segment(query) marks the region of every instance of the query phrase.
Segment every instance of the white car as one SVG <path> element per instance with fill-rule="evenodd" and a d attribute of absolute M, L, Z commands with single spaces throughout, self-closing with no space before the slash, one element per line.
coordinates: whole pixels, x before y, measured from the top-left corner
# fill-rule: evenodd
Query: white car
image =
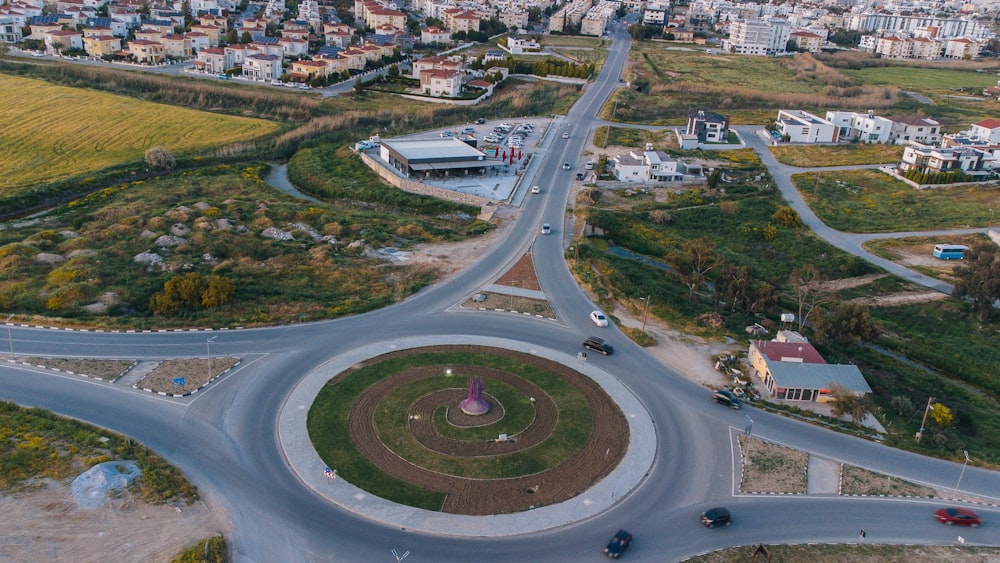
<path fill-rule="evenodd" d="M 543 235 L 547 235 L 551 234 L 551 228 L 550 224 L 544 222 L 541 228 L 541 232 Z"/>
<path fill-rule="evenodd" d="M 595 310 L 590 313 L 590 319 L 596 326 L 601 327 L 607 327 L 609 323 L 607 318 L 601 311 Z"/>
<path fill-rule="evenodd" d="M 535 185 L 531 187 L 530 192 L 532 194 L 540 194 L 540 186 L 536 185 Z"/>
<path fill-rule="evenodd" d="M 563 134 L 562 132 L 562 138 L 564 139 L 568 139 L 570 136 L 568 132 L 564 132 Z"/>
<path fill-rule="evenodd" d="M 570 170 L 571 168 L 571 167 L 570 163 L 567 162 L 562 165 L 562 169 L 565 170 Z"/>

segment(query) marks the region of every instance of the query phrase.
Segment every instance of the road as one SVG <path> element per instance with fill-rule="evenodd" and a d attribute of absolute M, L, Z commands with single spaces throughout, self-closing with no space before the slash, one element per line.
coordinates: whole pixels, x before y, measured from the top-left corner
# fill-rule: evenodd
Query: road
<path fill-rule="evenodd" d="M 571 230 L 564 225 L 573 172 L 560 169 L 563 162 L 580 162 L 585 136 L 575 133 L 568 142 L 557 138 L 538 168 L 537 182 L 547 188 L 525 205 L 505 241 L 464 271 L 394 306 L 359 316 L 317 323 L 249 330 L 145 333 L 100 333 L 9 326 L 9 346 L 21 355 L 150 358 L 201 356 L 210 337 L 213 355 L 242 356 L 245 365 L 202 392 L 186 398 L 167 398 L 66 375 L 53 375 L 23 366 L 0 364 L 0 398 L 82 419 L 141 440 L 183 470 L 205 495 L 225 507 L 233 523 L 232 546 L 236 561 L 394 561 L 391 550 L 410 552 L 407 562 L 481 559 L 540 561 L 598 560 L 605 540 L 620 527 L 628 528 L 637 538 L 627 557 L 668 562 L 720 547 L 767 542 L 855 542 L 859 528 L 866 528 L 869 542 L 954 544 L 956 533 L 931 519 L 932 504 L 922 501 L 813 497 L 744 496 L 735 491 L 732 429 L 742 429 L 747 411 L 754 417 L 754 434 L 833 459 L 944 488 L 954 485 L 962 465 L 926 458 L 749 408 L 739 413 L 711 403 L 704 388 L 663 366 L 612 327 L 599 330 L 618 352 L 608 358 L 593 354 L 589 364 L 618 378 L 643 406 L 655 424 L 658 447 L 643 481 L 621 495 L 605 513 L 570 524 L 538 521 L 539 532 L 514 536 L 468 537 L 419 533 L 360 517 L 315 495 L 289 467 L 287 449 L 294 445 L 278 440 L 275 423 L 283 409 L 302 409 L 308 405 L 287 403 L 302 379 L 334 359 L 366 346 L 392 349 L 399 342 L 419 339 L 447 343 L 457 338 L 506 339 L 525 352 L 575 354 L 583 338 L 596 330 L 586 317 L 592 306 L 568 271 L 562 255 Z M 457 305 L 501 273 L 531 247 L 538 275 L 559 320 L 554 321 L 492 312 L 460 310 Z M 630 41 L 619 28 L 600 76 L 588 86 L 561 126 L 590 132 L 599 124 L 594 116 L 617 82 Z M 969 466 L 963 475 L 961 491 L 996 499 L 1000 474 Z M 696 520 L 702 510 L 724 502 L 734 512 L 735 525 L 721 530 L 706 530 Z M 963 533 L 969 544 L 997 543 L 998 537 L 990 527 Z M 553 236 L 535 236 L 542 221 L 555 225 Z M 981 509 L 988 521 L 999 521 L 1000 511 Z"/>

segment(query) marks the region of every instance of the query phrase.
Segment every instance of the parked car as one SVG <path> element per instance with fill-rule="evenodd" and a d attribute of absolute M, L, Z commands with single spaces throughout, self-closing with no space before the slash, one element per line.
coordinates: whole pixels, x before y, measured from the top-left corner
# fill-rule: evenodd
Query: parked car
<path fill-rule="evenodd" d="M 589 350 L 595 351 L 605 355 L 610 355 L 613 351 L 613 347 L 600 338 L 594 337 L 588 337 L 583 343 L 583 347 Z"/>
<path fill-rule="evenodd" d="M 632 535 L 623 529 L 621 529 L 612 537 L 603 552 L 610 558 L 619 558 L 629 546 L 632 540 Z"/>
<path fill-rule="evenodd" d="M 218 78 L 222 80 L 229 80 L 230 78 L 229 74 L 221 73 L 219 75 L 218 73 Z"/>
<path fill-rule="evenodd" d="M 531 187 L 530 192 L 532 194 L 540 194 L 540 186 L 536 185 Z"/>
<path fill-rule="evenodd" d="M 567 162 L 562 165 L 563 170 L 570 170 L 571 168 L 571 167 L 570 163 Z"/>
<path fill-rule="evenodd" d="M 596 326 L 601 327 L 607 327 L 609 323 L 607 318 L 601 311 L 595 310 L 590 313 L 590 319 Z"/>
<path fill-rule="evenodd" d="M 981 520 L 977 513 L 970 509 L 959 507 L 938 508 L 933 515 L 942 523 L 949 525 L 963 525 L 973 527 L 980 527 Z"/>
<path fill-rule="evenodd" d="M 483 124 L 485 123 L 485 119 L 483 118 L 479 118 L 474 122 L 477 124 Z"/>
<path fill-rule="evenodd" d="M 585 170 L 591 170 L 594 168 L 594 164 L 596 164 L 592 161 L 587 161 L 585 165 Z"/>
<path fill-rule="evenodd" d="M 454 133 L 450 131 L 443 131 L 440 133 L 440 137 L 445 138 L 450 138 L 454 136 Z"/>
<path fill-rule="evenodd" d="M 719 403 L 726 405 L 735 410 L 738 410 L 742 407 L 741 402 L 732 392 L 723 389 L 713 392 L 712 398 Z"/>
<path fill-rule="evenodd" d="M 584 174 L 582 173 L 577 173 L 576 176 L 576 180 L 580 181 L 584 180 Z"/>
<path fill-rule="evenodd" d="M 701 518 L 702 523 L 709 528 L 713 528 L 718 525 L 730 526 L 732 520 L 730 512 L 725 507 L 716 507 L 708 510 L 702 513 Z"/>
<path fill-rule="evenodd" d="M 541 232 L 543 235 L 547 235 L 551 233 L 551 228 L 550 224 L 547 223 L 543 223 L 541 228 Z"/>

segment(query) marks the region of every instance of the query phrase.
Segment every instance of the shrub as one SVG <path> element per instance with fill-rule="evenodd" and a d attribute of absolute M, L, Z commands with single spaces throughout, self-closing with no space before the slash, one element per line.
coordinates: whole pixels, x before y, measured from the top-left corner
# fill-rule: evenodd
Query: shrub
<path fill-rule="evenodd" d="M 145 152 L 145 161 L 152 169 L 159 170 L 164 170 L 168 171 L 173 169 L 176 165 L 176 161 L 172 155 L 163 147 L 152 147 Z"/>

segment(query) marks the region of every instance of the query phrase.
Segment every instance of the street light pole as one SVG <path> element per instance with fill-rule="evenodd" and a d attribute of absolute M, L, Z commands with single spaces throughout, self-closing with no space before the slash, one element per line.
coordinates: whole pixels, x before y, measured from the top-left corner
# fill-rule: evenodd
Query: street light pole
<path fill-rule="evenodd" d="M 210 350 L 210 343 L 216 339 L 218 335 L 214 336 L 206 340 L 207 362 L 207 370 L 208 380 L 212 379 L 211 359 Z"/>
<path fill-rule="evenodd" d="M 13 349 L 12 336 L 12 330 L 10 325 L 10 321 L 14 315 L 12 314 L 8 316 L 5 322 L 6 325 L 7 323 L 8 333 L 9 346 L 11 357 L 14 353 Z"/>
<path fill-rule="evenodd" d="M 645 303 L 643 317 L 641 332 L 644 332 L 646 324 L 649 306 L 650 301 L 651 299 L 651 295 L 648 295 L 645 299 Z"/>
<path fill-rule="evenodd" d="M 920 443 L 925 426 L 927 416 L 932 405 L 934 401 L 934 397 L 929 397 L 927 405 L 923 417 L 920 428 L 916 435 L 916 442 Z"/>
<path fill-rule="evenodd" d="M 955 493 L 957 496 L 957 492 L 960 486 L 961 481 L 964 475 L 964 472 L 968 463 L 970 460 L 968 451 L 964 449 L 963 454 L 964 452 L 965 461 L 961 470 L 960 475 L 955 488 Z"/>

